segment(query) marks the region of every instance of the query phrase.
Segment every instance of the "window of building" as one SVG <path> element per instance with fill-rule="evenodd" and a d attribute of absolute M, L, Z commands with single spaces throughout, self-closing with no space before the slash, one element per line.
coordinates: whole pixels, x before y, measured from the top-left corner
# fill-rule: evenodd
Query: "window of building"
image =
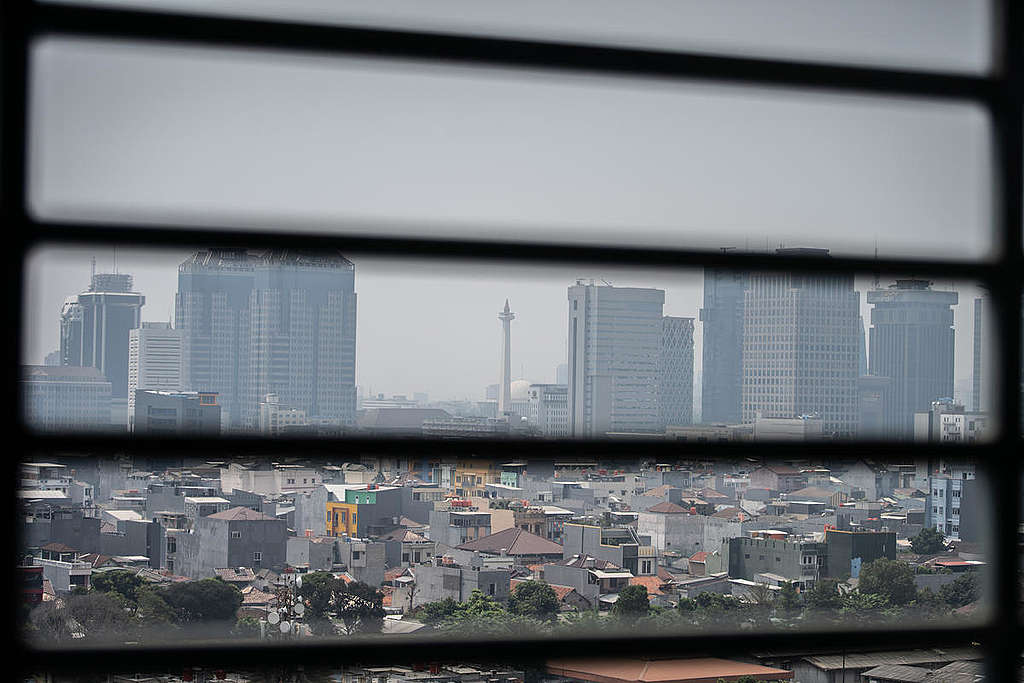
<path fill-rule="evenodd" d="M 262 561 L 262 552 L 256 551 L 254 552 L 253 553 L 253 561 L 254 565 L 259 565 Z"/>
<path fill-rule="evenodd" d="M 231 530 L 230 535 L 232 539 L 237 539 L 241 538 L 241 532 L 236 530 L 237 531 L 232 531 Z"/>

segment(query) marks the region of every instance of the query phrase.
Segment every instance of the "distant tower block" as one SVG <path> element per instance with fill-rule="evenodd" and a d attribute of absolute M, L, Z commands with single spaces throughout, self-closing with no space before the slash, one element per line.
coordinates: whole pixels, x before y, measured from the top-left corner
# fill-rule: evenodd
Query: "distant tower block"
<path fill-rule="evenodd" d="M 506 298 L 504 309 L 498 314 L 498 318 L 502 323 L 502 358 L 501 381 L 499 387 L 499 397 L 498 408 L 500 414 L 511 410 L 512 406 L 511 395 L 511 368 L 510 345 L 510 322 L 515 319 L 515 314 L 510 311 L 509 302 Z"/>

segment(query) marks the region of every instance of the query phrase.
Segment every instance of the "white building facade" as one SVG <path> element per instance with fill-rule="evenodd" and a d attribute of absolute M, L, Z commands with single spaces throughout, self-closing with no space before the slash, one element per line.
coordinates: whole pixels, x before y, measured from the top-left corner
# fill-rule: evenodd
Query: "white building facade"
<path fill-rule="evenodd" d="M 182 391 L 184 387 L 183 356 L 183 335 L 181 331 L 173 329 L 169 322 L 143 322 L 140 327 L 129 331 L 128 404 L 129 421 L 133 420 L 135 407 L 135 390 L 150 390 Z"/>
<path fill-rule="evenodd" d="M 530 407 L 529 420 L 535 426 L 546 436 L 557 438 L 569 437 L 568 386 L 559 384 L 531 384 L 529 388 L 529 403 Z"/>

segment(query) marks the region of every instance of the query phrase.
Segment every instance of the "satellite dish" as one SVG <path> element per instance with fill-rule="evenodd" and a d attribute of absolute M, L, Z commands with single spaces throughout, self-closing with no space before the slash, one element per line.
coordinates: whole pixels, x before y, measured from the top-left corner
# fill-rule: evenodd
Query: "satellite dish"
<path fill-rule="evenodd" d="M 282 621 L 279 626 L 281 633 L 289 633 L 291 629 L 291 623 L 287 621 Z"/>
<path fill-rule="evenodd" d="M 295 605 L 294 610 L 295 613 L 300 616 L 304 614 L 305 609 L 303 604 L 300 602 Z"/>
<path fill-rule="evenodd" d="M 277 612 L 272 612 L 267 616 L 267 620 L 271 625 L 276 624 L 280 621 L 280 617 Z"/>
<path fill-rule="evenodd" d="M 300 576 L 296 578 L 295 583 L 297 587 L 301 588 L 303 582 L 301 576 Z"/>

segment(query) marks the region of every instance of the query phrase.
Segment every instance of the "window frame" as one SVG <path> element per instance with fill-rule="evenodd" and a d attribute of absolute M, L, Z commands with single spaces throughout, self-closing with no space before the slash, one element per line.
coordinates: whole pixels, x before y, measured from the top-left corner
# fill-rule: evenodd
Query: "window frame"
<path fill-rule="evenodd" d="M 24 0 L 11 0 L 2 6 L 3 81 L 0 198 L 9 237 L 7 250 L 8 330 L 21 328 L 25 255 L 39 244 L 82 243 L 170 246 L 211 243 L 251 247 L 330 248 L 414 258 L 448 258 L 490 261 L 610 263 L 642 266 L 760 268 L 799 271 L 885 271 L 977 280 L 989 288 L 1003 343 L 998 363 L 1003 377 L 1021 378 L 1022 208 L 1022 117 L 1024 21 L 1021 3 L 998 1 L 993 9 L 998 54 L 992 74 L 972 75 L 652 50 L 354 27 L 86 6 L 43 5 Z M 992 125 L 998 255 L 980 262 L 950 260 L 784 257 L 677 249 L 652 249 L 536 243 L 249 232 L 202 227 L 103 225 L 87 222 L 39 220 L 26 208 L 29 50 L 34 40 L 43 35 L 74 35 L 104 39 L 279 50 L 289 52 L 405 58 L 433 63 L 480 64 L 551 71 L 793 88 L 810 91 L 922 97 L 976 103 L 988 112 Z M 970 446 L 970 454 L 983 463 L 1014 467 L 1014 476 L 991 477 L 990 507 L 994 518 L 992 619 L 984 625 L 909 631 L 889 629 L 799 633 L 800 642 L 879 648 L 952 645 L 977 642 L 984 648 L 990 680 L 1016 680 L 1020 661 L 1021 628 L 1018 613 L 1018 503 L 1020 499 L 1021 403 L 1017 378 L 998 387 L 996 404 L 1005 424 L 994 443 Z M 266 643 L 172 647 L 139 646 L 127 650 L 90 646 L 63 658 L 15 639 L 19 664 L 27 670 L 72 671 L 105 670 L 114 655 L 124 669 L 152 670 L 189 664 L 247 668 L 253 665 L 339 665 L 351 656 L 363 661 L 410 662 L 468 658 L 465 641 L 346 640 L 289 647 Z M 6 336 L 9 431 L 19 454 L 48 449 L 112 453 L 129 448 L 152 455 L 188 451 L 221 454 L 235 446 L 257 456 L 295 447 L 326 454 L 339 445 L 335 438 L 311 442 L 291 437 L 273 441 L 218 439 L 40 435 L 29 432 L 19 418 L 20 334 Z M 732 655 L 738 650 L 791 647 L 793 633 L 655 635 L 641 640 L 609 637 L 488 642 L 475 657 L 496 662 L 537 663 L 576 650 L 594 656 L 694 653 Z M 538 444 L 537 457 L 560 455 L 567 447 L 590 458 L 635 456 L 641 443 Z M 707 451 L 708 443 L 642 443 L 650 458 Z M 395 452 L 409 445 L 385 440 L 344 439 L 343 446 L 369 453 Z M 480 444 L 423 440 L 421 448 L 470 455 Z M 886 452 L 924 457 L 950 449 L 885 443 Z M 767 457 L 792 455 L 800 446 L 764 444 L 759 450 Z M 871 452 L 871 444 L 835 444 L 836 457 Z M 516 457 L 520 444 L 491 443 L 493 458 Z M 729 457 L 742 451 L 733 444 L 715 443 L 715 457 Z M 12 607 L 17 604 L 15 568 L 7 564 Z"/>

